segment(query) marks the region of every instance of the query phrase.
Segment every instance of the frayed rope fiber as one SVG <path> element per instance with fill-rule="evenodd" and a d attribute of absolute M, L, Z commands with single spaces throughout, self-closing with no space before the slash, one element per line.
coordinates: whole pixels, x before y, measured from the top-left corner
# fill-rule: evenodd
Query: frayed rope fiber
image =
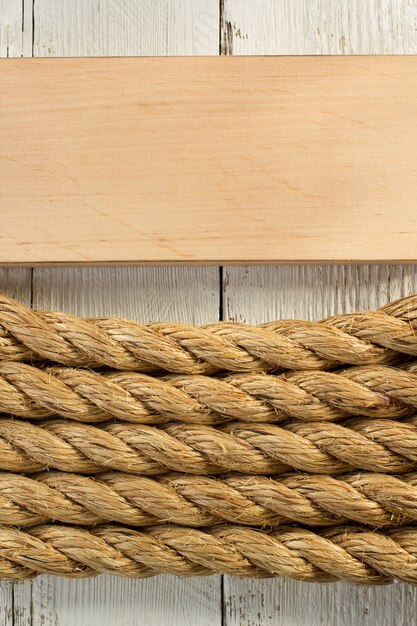
<path fill-rule="evenodd" d="M 175 323 L 142 324 L 117 318 L 84 319 L 58 311 L 33 311 L 5 295 L 0 295 L 0 360 L 13 361 L 43 360 L 74 367 L 109 367 L 113 369 L 146 372 L 161 370 L 182 374 L 210 374 L 221 371 L 250 373 L 280 369 L 298 370 L 319 369 L 330 369 L 341 364 L 362 365 L 391 363 L 399 354 L 417 356 L 417 296 L 407 297 L 387 305 L 376 311 L 336 316 L 319 322 L 299 321 L 279 321 L 253 326 L 241 323 L 221 322 L 202 327 Z"/>

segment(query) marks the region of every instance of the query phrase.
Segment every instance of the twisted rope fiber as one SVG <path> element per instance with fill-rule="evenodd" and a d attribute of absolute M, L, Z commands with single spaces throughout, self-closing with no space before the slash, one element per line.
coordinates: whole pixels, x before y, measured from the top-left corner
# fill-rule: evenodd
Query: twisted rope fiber
<path fill-rule="evenodd" d="M 33 311 L 5 295 L 0 295 L 0 360 L 15 361 L 41 359 L 69 366 L 109 367 L 114 369 L 147 372 L 162 369 L 176 373 L 195 374 L 210 374 L 223 370 L 242 372 L 270 371 L 279 368 L 297 370 L 331 368 L 338 364 L 366 365 L 391 362 L 399 354 L 417 356 L 417 296 L 407 297 L 387 305 L 376 311 L 336 316 L 320 322 L 296 321 L 279 321 L 253 326 L 245 324 L 221 322 L 202 327 L 171 323 L 142 324 L 117 318 L 84 319 L 57 311 Z"/>
<path fill-rule="evenodd" d="M 214 424 L 236 419 L 251 422 L 277 422 L 293 418 L 309 421 L 322 420 L 339 420 L 350 415 L 360 415 L 383 418 L 398 418 L 411 414 L 417 407 L 417 375 L 414 371 L 379 365 L 352 367 L 340 372 L 311 371 L 286 373 L 278 376 L 266 374 L 238 374 L 223 378 L 195 375 L 175 375 L 159 378 L 133 372 L 97 373 L 86 369 L 56 368 L 43 369 L 21 363 L 3 362 L 0 366 L 0 412 L 27 418 L 41 418 L 56 415 L 86 422 L 100 422 L 115 418 L 138 423 L 160 423 L 175 420 L 191 423 Z"/>
<path fill-rule="evenodd" d="M 393 578 L 417 584 L 417 527 L 406 527 L 382 532 L 354 526 L 340 526 L 315 532 L 303 528 L 283 527 L 268 532 L 232 525 L 215 527 L 203 530 L 176 526 L 160 526 L 138 530 L 115 526 L 103 526 L 88 530 L 55 524 L 36 526 L 25 532 L 11 527 L 0 527 L 0 577 L 18 580 L 44 573 L 77 578 L 105 573 L 134 578 L 143 578 L 165 573 L 189 576 L 219 573 L 258 578 L 276 576 L 315 582 L 328 582 L 343 580 L 359 584 L 374 585 L 391 583 Z"/>
<path fill-rule="evenodd" d="M 377 528 L 410 524 L 417 520 L 417 472 L 400 478 L 375 473 L 351 474 L 338 478 L 313 475 L 293 474 L 277 479 L 260 476 L 231 475 L 220 479 L 174 474 L 157 480 L 120 473 L 109 473 L 93 478 L 59 472 L 47 472 L 31 478 L 15 474 L 0 473 L 0 524 L 27 527 L 48 522 L 58 521 L 77 525 L 90 526 L 110 522 L 116 522 L 133 526 L 145 526 L 169 523 L 193 527 L 205 527 L 228 522 L 250 526 L 273 527 L 283 523 L 294 522 L 310 526 L 329 526 L 352 521 Z"/>
<path fill-rule="evenodd" d="M 294 470 L 335 477 L 358 469 L 387 474 L 403 475 L 417 470 L 417 416 L 400 421 L 357 418 L 338 424 L 330 422 L 290 422 L 283 425 L 232 423 L 217 428 L 202 425 L 170 424 L 157 427 L 117 422 L 106 424 L 100 427 L 63 420 L 48 420 L 38 425 L 18 420 L 0 419 L 0 469 L 11 472 L 36 473 L 49 468 L 66 472 L 92 475 L 111 470 L 142 476 L 159 476 L 173 471 L 192 475 L 213 476 L 233 472 L 252 475 L 279 475 Z"/>

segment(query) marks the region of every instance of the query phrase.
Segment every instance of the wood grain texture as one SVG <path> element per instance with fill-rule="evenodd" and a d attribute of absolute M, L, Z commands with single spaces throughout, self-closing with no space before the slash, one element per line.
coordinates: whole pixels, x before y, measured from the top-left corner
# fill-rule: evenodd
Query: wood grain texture
<path fill-rule="evenodd" d="M 6 264 L 95 263 L 212 263 L 223 262 L 416 261 L 417 219 L 417 169 L 410 164 L 417 162 L 417 58 L 410 56 L 283 56 L 275 57 L 190 58 L 22 59 L 0 61 L 0 79 L 7 97 L 0 99 L 0 128 L 7 148 L 0 171 L 0 200 L 3 207 L 0 261 Z"/>
<path fill-rule="evenodd" d="M 340 2 L 336 0 L 279 0 L 269 0 L 259 3 L 254 0 L 225 0 L 222 34 L 223 52 L 238 54 L 349 54 L 417 53 L 417 41 L 415 33 L 417 18 L 417 2 L 404 0 L 379 0 Z M 336 312 L 371 308 L 401 295 L 415 292 L 417 287 L 417 272 L 414 266 L 328 266 L 224 267 L 223 297 L 225 318 L 259 322 L 280 317 L 317 319 Z M 225 577 L 225 626 L 393 626 L 410 626 L 415 623 L 417 607 L 417 590 L 412 586 L 399 584 L 383 589 L 354 588 L 342 583 L 326 587 L 287 581 L 241 581 Z"/>
<path fill-rule="evenodd" d="M 115 56 L 152 56 L 217 55 L 218 49 L 219 7 L 217 0 L 195 0 L 183 2 L 172 0 L 91 0 L 67 0 L 59 2 L 55 0 L 35 0 L 34 5 L 34 52 L 36 57 Z"/>
<path fill-rule="evenodd" d="M 327 586 L 294 581 L 288 585 L 269 580 L 263 582 L 249 581 L 233 588 L 233 593 L 226 587 L 225 625 L 230 626 L 383 626 L 411 626 L 415 625 L 416 603 L 415 587 L 404 584 L 396 584 L 388 588 L 363 588 L 348 586 L 342 583 L 338 583 Z"/>
<path fill-rule="evenodd" d="M 412 265 L 361 265 L 343 266 L 328 265 L 324 266 L 283 266 L 279 268 L 272 266 L 260 267 L 224 267 L 224 310 L 226 319 L 251 323 L 261 323 L 273 319 L 305 319 L 316 320 L 336 314 L 374 309 L 403 296 L 417 293 L 417 269 Z"/>
<path fill-rule="evenodd" d="M 0 57 L 5 58 L 32 57 L 32 0 L 0 0 Z"/>
<path fill-rule="evenodd" d="M 416 24 L 417 20 L 417 3 L 413 0 L 351 0 L 344 2 L 337 0 L 264 0 L 260 3 L 255 0 L 225 0 L 222 18 L 223 26 L 223 43 L 227 39 L 228 52 L 237 55 L 334 55 L 417 54 Z"/>
<path fill-rule="evenodd" d="M 219 316 L 219 273 L 217 268 L 207 267 L 173 267 L 161 268 L 157 267 L 141 268 L 136 267 L 114 268 L 49 268 L 35 269 L 33 277 L 33 307 L 38 308 L 48 307 L 85 316 L 101 315 L 106 316 L 121 316 L 143 322 L 160 321 L 167 320 L 198 324 L 218 320 Z"/>
<path fill-rule="evenodd" d="M 34 583 L 31 610 L 32 625 L 37 626 L 72 626 L 76 624 L 84 626 L 134 626 L 138 625 L 151 626 L 175 626 L 179 625 L 192 626 L 219 626 L 221 607 L 219 589 L 219 577 L 195 579 L 181 579 L 171 576 L 161 577 L 154 581 L 128 581 L 114 577 L 103 576 L 98 579 L 80 581 L 68 580 L 59 581 L 49 576 L 42 576 L 40 583 Z"/>
<path fill-rule="evenodd" d="M 106 55 L 111 54 L 216 54 L 218 49 L 218 1 L 197 0 L 180 6 L 173 0 L 144 0 L 140 2 L 115 0 L 58 2 L 45 0 L 36 0 L 34 19 L 34 56 Z M 218 626 L 221 622 L 221 577 L 190 580 L 166 577 L 153 580 L 128 582 L 117 578 L 101 577 L 86 582 L 60 580 L 44 576 L 31 583 L 15 585 L 14 598 L 14 626 L 21 626 L 130 626 L 138 624 L 153 626 L 182 624 L 186 626 Z M 218 320 L 219 314 L 219 268 L 166 267 L 162 268 L 103 268 L 48 269 L 36 270 L 33 275 L 33 303 L 43 308 L 54 307 L 84 315 L 114 314 L 146 321 L 153 319 L 176 319 L 199 323 Z M 6 293 L 14 294 L 18 285 L 9 279 L 5 287 Z M 12 603 L 8 602 L 4 604 L 9 611 Z"/>

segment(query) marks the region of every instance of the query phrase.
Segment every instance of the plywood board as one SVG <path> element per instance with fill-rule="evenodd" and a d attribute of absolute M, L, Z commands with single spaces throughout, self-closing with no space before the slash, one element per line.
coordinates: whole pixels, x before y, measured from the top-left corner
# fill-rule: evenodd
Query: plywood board
<path fill-rule="evenodd" d="M 0 154 L 0 262 L 4 264 L 98 263 L 163 263 L 369 261 L 417 261 L 417 57 L 264 57 L 1 59 L 0 136 L 2 147 Z"/>

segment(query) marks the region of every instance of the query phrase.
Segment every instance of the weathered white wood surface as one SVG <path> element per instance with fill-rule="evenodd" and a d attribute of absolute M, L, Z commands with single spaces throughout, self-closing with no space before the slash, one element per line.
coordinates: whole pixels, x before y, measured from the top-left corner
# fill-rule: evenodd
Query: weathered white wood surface
<path fill-rule="evenodd" d="M 55 56 L 121 54 L 217 54 L 219 47 L 219 8 L 222 14 L 221 48 L 223 53 L 246 54 L 417 53 L 417 0 L 314 0 L 185 0 L 40 0 L 0 0 L 0 56 Z M 219 277 L 217 268 L 152 268 L 37 270 L 0 270 L 0 289 L 38 306 L 55 307 L 83 314 L 118 314 L 142 320 L 169 319 L 201 323 L 216 320 L 222 307 L 226 318 L 258 322 L 276 317 L 319 317 L 340 311 L 371 307 L 403 294 L 417 291 L 417 270 L 412 267 L 320 267 L 224 268 L 223 307 L 220 303 Z M 380 589 L 353 588 L 343 584 L 328 586 L 272 581 L 243 581 L 225 578 L 223 611 L 220 578 L 185 580 L 170 578 L 134 582 L 104 577 L 89 581 L 66 581 L 43 576 L 31 584 L 0 584 L 0 626 L 39 626 L 152 625 L 302 626 L 411 626 L 417 623 L 417 590 L 402 584 Z"/>
<path fill-rule="evenodd" d="M 347 2 L 336 0 L 262 0 L 225 0 L 222 28 L 222 48 L 225 54 L 350 54 L 417 53 L 417 2 L 405 0 L 351 0 Z M 297 317 L 315 319 L 338 312 L 372 308 L 390 299 L 417 291 L 417 269 L 413 267 L 386 266 L 338 267 L 333 266 L 317 267 L 224 267 L 224 318 L 259 323 L 268 319 Z M 417 623 L 417 590 L 412 586 L 400 584 L 385 588 L 356 588 L 343 584 L 329 586 L 311 585 L 289 581 L 247 581 L 225 578 L 225 626 L 319 626 L 410 626 Z"/>

